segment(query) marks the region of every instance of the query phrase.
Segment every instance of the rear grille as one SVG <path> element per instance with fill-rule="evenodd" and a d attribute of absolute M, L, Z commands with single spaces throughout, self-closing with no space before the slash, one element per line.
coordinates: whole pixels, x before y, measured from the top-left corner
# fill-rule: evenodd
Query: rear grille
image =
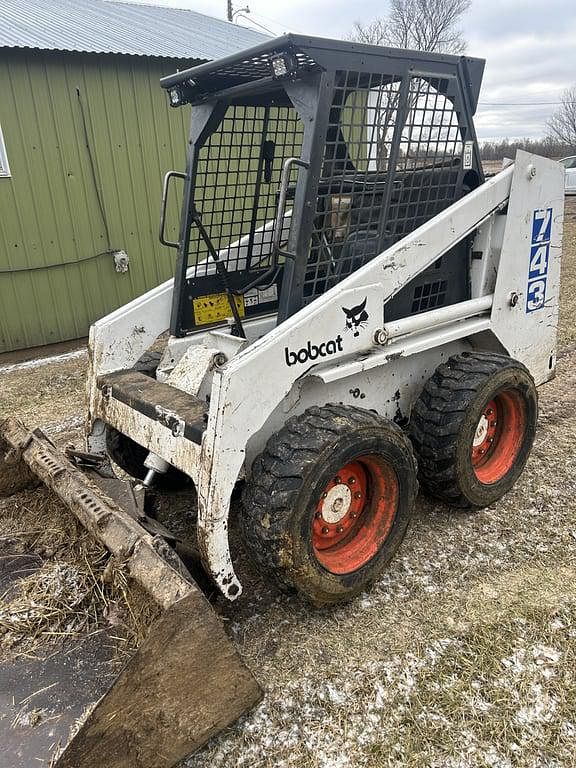
<path fill-rule="evenodd" d="M 443 280 L 423 284 L 415 287 L 413 297 L 411 313 L 414 314 L 430 310 L 444 305 L 446 297 L 447 285 L 447 281 Z"/>

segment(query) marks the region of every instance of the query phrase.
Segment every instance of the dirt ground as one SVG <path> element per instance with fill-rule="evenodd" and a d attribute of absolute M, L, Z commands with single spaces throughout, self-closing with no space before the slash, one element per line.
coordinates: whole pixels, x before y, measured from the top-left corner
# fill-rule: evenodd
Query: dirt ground
<path fill-rule="evenodd" d="M 291 768 L 570 768 L 576 765 L 576 434 L 576 201 L 567 201 L 557 379 L 540 388 L 540 429 L 528 467 L 514 490 L 494 506 L 474 514 L 457 512 L 420 495 L 414 520 L 401 551 L 373 590 L 344 607 L 319 611 L 269 589 L 241 556 L 240 571 L 248 586 L 241 600 L 232 606 L 220 601 L 217 605 L 243 656 L 266 690 L 264 702 L 186 763 L 187 768 Z M 78 435 L 82 409 L 86 356 L 67 348 L 59 361 L 33 366 L 0 359 L 0 408 L 41 426 L 61 442 Z"/>

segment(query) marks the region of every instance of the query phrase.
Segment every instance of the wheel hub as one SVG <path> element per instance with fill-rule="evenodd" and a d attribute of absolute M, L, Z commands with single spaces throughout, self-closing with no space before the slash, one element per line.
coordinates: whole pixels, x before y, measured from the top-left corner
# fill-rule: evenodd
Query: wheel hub
<path fill-rule="evenodd" d="M 349 512 L 352 500 L 352 493 L 348 485 L 343 483 L 336 484 L 327 492 L 326 497 L 321 503 L 320 510 L 323 520 L 331 524 L 339 523 Z"/>
<path fill-rule="evenodd" d="M 367 501 L 367 479 L 365 471 L 359 462 L 352 462 L 342 468 L 339 474 L 330 481 L 325 488 L 316 508 L 313 530 L 316 549 L 324 549 L 330 547 L 346 538 L 355 527 Z"/>
<path fill-rule="evenodd" d="M 477 447 L 483 443 L 487 435 L 488 427 L 489 422 L 485 414 L 482 414 L 477 427 L 473 443 L 474 447 Z"/>
<path fill-rule="evenodd" d="M 517 391 L 511 389 L 501 391 L 491 400 L 485 406 L 478 422 L 473 440 L 471 452 L 472 465 L 477 478 L 486 485 L 502 479 L 511 468 L 521 447 L 526 427 L 525 407 L 521 398 Z"/>
<path fill-rule="evenodd" d="M 485 407 L 478 422 L 473 441 L 472 448 L 472 462 L 475 467 L 484 462 L 489 454 L 495 442 L 495 438 L 499 427 L 498 422 L 498 414 L 496 402 L 492 400 Z"/>
<path fill-rule="evenodd" d="M 392 466 L 377 457 L 366 455 L 345 465 L 326 485 L 318 500 L 312 524 L 312 542 L 317 558 L 332 573 L 341 574 L 353 572 L 370 560 L 377 552 L 379 547 L 388 535 L 393 524 L 398 504 L 398 479 Z"/>

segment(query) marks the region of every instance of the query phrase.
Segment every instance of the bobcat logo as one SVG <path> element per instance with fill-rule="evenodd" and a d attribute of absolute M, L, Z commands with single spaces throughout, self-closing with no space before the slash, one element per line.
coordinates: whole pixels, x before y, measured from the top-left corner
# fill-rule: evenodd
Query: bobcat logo
<path fill-rule="evenodd" d="M 346 330 L 352 330 L 354 337 L 359 337 L 360 329 L 365 326 L 369 316 L 366 310 L 367 296 L 360 305 L 349 309 L 342 307 L 342 309 L 346 317 Z"/>

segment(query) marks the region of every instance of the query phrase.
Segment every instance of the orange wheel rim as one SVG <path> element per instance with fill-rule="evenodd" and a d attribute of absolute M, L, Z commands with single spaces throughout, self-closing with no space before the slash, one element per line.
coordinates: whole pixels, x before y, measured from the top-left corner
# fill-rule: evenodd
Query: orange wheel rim
<path fill-rule="evenodd" d="M 472 465 L 477 479 L 484 484 L 493 484 L 505 477 L 512 468 L 519 454 L 525 437 L 527 420 L 525 402 L 518 391 L 510 389 L 501 392 L 488 402 L 484 408 L 475 433 L 471 453 Z"/>
<path fill-rule="evenodd" d="M 379 456 L 365 455 L 347 464 L 327 483 L 318 500 L 312 525 L 312 543 L 315 555 L 322 566 L 332 573 L 341 575 L 357 571 L 374 557 L 390 534 L 397 513 L 399 494 L 398 478 L 392 466 Z"/>

